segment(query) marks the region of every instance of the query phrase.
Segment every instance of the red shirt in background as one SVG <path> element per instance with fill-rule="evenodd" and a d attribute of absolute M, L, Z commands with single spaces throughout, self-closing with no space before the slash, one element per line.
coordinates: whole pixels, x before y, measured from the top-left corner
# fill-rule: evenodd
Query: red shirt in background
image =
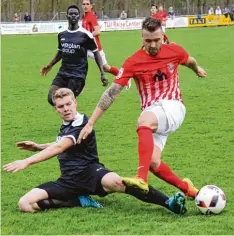
<path fill-rule="evenodd" d="M 165 20 L 166 22 L 168 16 L 166 12 L 162 11 L 159 11 L 152 15 L 152 18 L 157 19 L 158 19 L 164 24 L 165 24 Z"/>
<path fill-rule="evenodd" d="M 90 11 L 92 12 L 88 12 L 84 14 L 82 21 L 82 27 L 86 29 L 87 30 L 92 33 L 94 31 L 94 27 L 98 25 L 97 16 L 94 11 Z M 97 45 L 99 51 L 103 50 L 102 49 L 102 47 L 100 41 L 99 36 L 94 36 L 94 39 Z"/>

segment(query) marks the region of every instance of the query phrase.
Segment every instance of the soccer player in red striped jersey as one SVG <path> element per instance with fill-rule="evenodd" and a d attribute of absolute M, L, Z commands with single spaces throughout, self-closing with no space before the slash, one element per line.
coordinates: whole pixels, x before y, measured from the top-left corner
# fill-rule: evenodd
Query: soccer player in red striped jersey
<path fill-rule="evenodd" d="M 83 129 L 77 141 L 80 142 L 88 136 L 92 130 L 95 123 L 99 118 L 109 107 L 127 84 L 130 78 L 134 78 L 141 102 L 142 112 L 138 120 L 138 125 L 137 129 L 138 137 L 138 144 L 139 164 L 136 177 L 132 178 L 123 178 L 123 182 L 128 186 L 135 186 L 145 191 L 148 191 L 148 174 L 149 170 L 156 176 L 162 179 L 168 183 L 178 188 L 188 196 L 195 198 L 198 191 L 189 179 L 182 179 L 177 176 L 165 162 L 161 161 L 161 154 L 164 148 L 169 134 L 177 130 L 184 120 L 186 111 L 181 95 L 179 83 L 178 66 L 183 65 L 193 70 L 198 77 L 206 78 L 206 72 L 199 66 L 194 58 L 189 56 L 187 52 L 181 47 L 175 44 L 162 44 L 163 33 L 161 27 L 161 21 L 149 17 L 144 20 L 142 26 L 142 35 L 143 47 L 127 59 L 120 70 L 111 87 L 102 96 L 88 123 Z"/>
<path fill-rule="evenodd" d="M 101 45 L 101 43 L 99 38 L 100 32 L 101 34 L 100 28 L 99 24 L 98 26 L 97 16 L 93 10 L 92 11 L 93 5 L 93 4 L 92 0 L 83 0 L 82 6 L 84 13 L 82 21 L 82 27 L 84 28 L 93 34 L 95 40 L 98 47 L 99 52 L 102 58 L 103 63 L 103 67 L 104 71 L 112 74 L 116 76 L 117 75 L 119 71 L 116 67 L 108 65 L 105 54 Z M 93 59 L 94 59 L 93 53 L 90 51 L 88 51 L 88 56 Z"/>
<path fill-rule="evenodd" d="M 169 44 L 170 43 L 168 38 L 166 34 L 166 21 L 168 17 L 166 12 L 163 11 L 163 7 L 164 6 L 160 5 L 158 10 L 157 11 L 157 7 L 154 5 L 151 6 L 151 11 L 152 15 L 151 16 L 152 18 L 160 20 L 162 25 L 162 29 L 164 33 L 163 37 L 163 41 L 165 44 Z"/>

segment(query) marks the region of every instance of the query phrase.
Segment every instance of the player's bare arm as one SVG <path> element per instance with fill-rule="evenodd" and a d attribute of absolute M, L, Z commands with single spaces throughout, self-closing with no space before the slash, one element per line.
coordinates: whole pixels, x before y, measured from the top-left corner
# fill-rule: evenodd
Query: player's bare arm
<path fill-rule="evenodd" d="M 124 86 L 114 83 L 112 83 L 111 87 L 105 91 L 105 92 L 101 98 L 98 104 L 98 107 L 102 110 L 104 111 L 108 109 L 114 101 L 124 87 Z"/>
<path fill-rule="evenodd" d="M 40 72 L 41 76 L 46 76 L 49 71 L 51 70 L 54 65 L 62 59 L 62 53 L 61 51 L 57 51 L 56 55 L 55 56 L 48 65 L 44 66 L 43 67 Z"/>
<path fill-rule="evenodd" d="M 45 161 L 63 152 L 73 145 L 74 143 L 72 139 L 64 137 L 58 143 L 54 143 L 38 153 L 27 158 L 23 160 L 18 160 L 5 165 L 3 167 L 5 171 L 14 173 L 18 171 L 22 170 L 33 164 L 39 163 L 40 162 Z"/>
<path fill-rule="evenodd" d="M 102 28 L 98 25 L 97 25 L 95 26 L 94 27 L 94 31 L 92 32 L 93 36 L 97 36 L 100 35 L 101 31 L 100 29 Z"/>
<path fill-rule="evenodd" d="M 51 143 L 39 144 L 32 141 L 20 141 L 22 142 L 17 142 L 16 145 L 19 149 L 31 151 L 41 151 L 45 149 L 51 145 L 55 143 Z"/>
<path fill-rule="evenodd" d="M 188 60 L 187 64 L 185 64 L 185 66 L 193 70 L 197 75 L 198 76 L 202 78 L 205 78 L 206 77 L 206 73 L 204 69 L 199 66 L 198 65 L 196 59 L 192 57 L 189 57 Z"/>
<path fill-rule="evenodd" d="M 111 105 L 120 93 L 123 90 L 124 86 L 114 83 L 112 83 L 111 87 L 106 90 L 100 100 L 93 113 L 85 127 L 82 129 L 78 138 L 78 143 L 82 143 L 80 142 L 88 137 L 88 136 L 92 131 L 93 127 L 96 122 L 102 115 Z"/>
<path fill-rule="evenodd" d="M 97 64 L 101 74 L 101 79 L 103 86 L 107 86 L 108 84 L 108 80 L 105 76 L 104 72 L 102 59 L 100 55 L 99 51 L 97 51 L 93 53 L 94 55 L 96 64 Z"/>

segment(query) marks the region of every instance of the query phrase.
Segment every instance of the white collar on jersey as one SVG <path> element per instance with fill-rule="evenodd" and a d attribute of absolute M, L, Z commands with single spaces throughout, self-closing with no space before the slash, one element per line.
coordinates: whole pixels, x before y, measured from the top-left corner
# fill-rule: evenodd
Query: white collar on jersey
<path fill-rule="evenodd" d="M 68 29 L 66 30 L 70 33 L 74 33 L 80 31 L 80 27 L 76 30 L 72 30 L 74 31 Z"/>
<path fill-rule="evenodd" d="M 77 112 L 77 114 L 75 116 L 74 120 L 70 121 L 64 121 L 63 119 L 63 125 L 68 125 L 72 122 L 82 118 L 83 121 L 83 114 L 81 114 Z"/>

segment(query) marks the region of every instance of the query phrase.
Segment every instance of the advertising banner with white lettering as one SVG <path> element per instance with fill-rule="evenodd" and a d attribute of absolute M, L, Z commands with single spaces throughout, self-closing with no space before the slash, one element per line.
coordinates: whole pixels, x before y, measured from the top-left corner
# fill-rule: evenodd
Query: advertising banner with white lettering
<path fill-rule="evenodd" d="M 14 23 L 10 24 L 1 24 L 1 34 L 7 34 L 5 35 L 10 34 L 31 34 L 31 25 L 29 24 L 21 23 L 17 23 L 13 24 Z"/>
<path fill-rule="evenodd" d="M 170 28 L 183 27 L 188 27 L 188 18 L 186 17 L 177 17 L 179 18 L 172 19 L 168 19 L 166 22 L 166 28 Z"/>
<path fill-rule="evenodd" d="M 99 21 L 99 22 L 102 31 L 111 31 L 128 30 L 133 30 L 140 29 L 142 24 L 142 19 L 137 19 L 135 20 L 117 20 Z"/>

